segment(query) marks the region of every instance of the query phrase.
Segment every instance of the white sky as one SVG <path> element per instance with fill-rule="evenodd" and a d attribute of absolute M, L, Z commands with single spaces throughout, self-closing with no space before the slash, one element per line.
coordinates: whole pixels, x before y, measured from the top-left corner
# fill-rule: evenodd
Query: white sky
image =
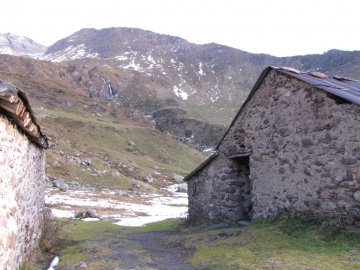
<path fill-rule="evenodd" d="M 254 53 L 265 53 L 278 56 L 286 56 L 322 53 L 331 49 L 352 50 L 360 50 L 359 26 L 360 0 L 329 0 L 325 1 L 309 0 L 296 1 L 286 0 L 185 0 L 178 1 L 164 0 L 34 0 L 1 0 L 0 33 L 4 34 L 8 32 L 28 37 L 41 44 L 49 46 L 83 28 L 132 27 L 180 37 L 194 43 L 201 44 L 214 42 Z"/>

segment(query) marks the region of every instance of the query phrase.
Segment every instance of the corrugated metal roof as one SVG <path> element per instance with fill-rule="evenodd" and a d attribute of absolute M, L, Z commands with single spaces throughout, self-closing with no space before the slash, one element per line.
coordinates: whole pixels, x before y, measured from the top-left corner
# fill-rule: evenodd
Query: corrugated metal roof
<path fill-rule="evenodd" d="M 25 93 L 18 89 L 14 86 L 4 81 L 0 80 L 0 113 L 4 114 L 14 122 L 18 128 L 24 132 L 28 137 L 29 139 L 33 141 L 40 146 L 45 149 L 49 147 L 49 142 L 47 136 L 43 135 L 41 131 L 40 127 L 37 123 L 35 117 Z"/>
<path fill-rule="evenodd" d="M 345 77 L 337 77 L 339 76 L 327 77 L 325 74 L 317 72 L 302 73 L 298 74 L 290 71 L 288 71 L 283 68 L 276 68 L 272 67 L 280 72 L 286 74 L 308 83 L 317 88 L 338 96 L 358 105 L 360 105 L 360 81 L 354 80 L 349 79 Z"/>

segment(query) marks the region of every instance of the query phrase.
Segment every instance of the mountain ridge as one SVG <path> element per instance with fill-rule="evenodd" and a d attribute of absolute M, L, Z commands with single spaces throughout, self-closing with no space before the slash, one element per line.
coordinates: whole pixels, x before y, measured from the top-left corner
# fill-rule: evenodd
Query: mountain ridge
<path fill-rule="evenodd" d="M 152 121 L 154 127 L 170 134 L 181 141 L 198 144 L 197 149 L 207 149 L 221 136 L 221 132 L 231 121 L 263 69 L 268 66 L 289 66 L 304 70 L 317 71 L 355 78 L 360 75 L 360 52 L 355 51 L 351 52 L 332 50 L 320 55 L 312 55 L 285 57 L 277 57 L 266 54 L 254 54 L 226 46 L 214 43 L 202 45 L 191 43 L 182 38 L 159 34 L 151 31 L 133 28 L 113 28 L 97 29 L 90 28 L 82 29 L 58 41 L 48 48 L 42 59 L 54 63 L 51 69 L 59 69 L 50 76 L 87 95 L 100 100 L 111 102 L 124 109 L 142 114 Z M 26 62 L 26 68 L 18 66 L 24 73 L 34 76 L 47 73 L 32 67 L 37 65 Z M 201 135 L 210 131 L 210 136 Z M 203 138 L 213 136 L 212 140 Z M 182 128 L 177 127 L 180 123 Z M 169 114 L 167 118 L 165 111 Z"/>

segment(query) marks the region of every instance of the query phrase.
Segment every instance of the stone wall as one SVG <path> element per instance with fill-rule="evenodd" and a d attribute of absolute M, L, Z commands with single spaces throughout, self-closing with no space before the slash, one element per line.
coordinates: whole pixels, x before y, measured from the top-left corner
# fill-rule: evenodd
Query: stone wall
<path fill-rule="evenodd" d="M 235 220 L 248 219 L 251 214 L 250 188 L 248 161 L 247 157 L 241 159 L 233 160 L 218 156 L 211 164 L 207 166 L 198 174 L 193 176 L 192 180 L 188 182 L 189 216 L 194 223 L 199 223 L 205 220 L 218 218 Z"/>
<path fill-rule="evenodd" d="M 358 164 L 360 157 L 360 106 L 342 100 L 297 79 L 272 70 L 263 81 L 259 88 L 245 106 L 219 147 L 219 155 L 216 160 L 208 164 L 206 168 L 189 178 L 189 196 L 194 195 L 195 185 L 199 195 L 194 198 L 189 197 L 190 217 L 202 205 L 205 215 L 210 219 L 218 213 L 232 212 L 234 204 L 216 206 L 217 210 L 211 210 L 209 205 L 222 204 L 224 190 L 233 190 L 230 182 L 238 179 L 235 171 L 232 180 L 222 180 L 222 173 L 231 172 L 235 161 L 229 158 L 229 153 L 242 149 L 253 149 L 249 159 L 250 181 L 252 211 L 248 213 L 255 218 L 265 218 L 274 217 L 285 212 L 304 212 L 317 215 L 338 215 L 344 217 L 348 223 L 360 225 L 360 168 Z M 242 216 L 232 215 L 232 219 L 238 219 Z M 245 207 L 238 205 L 234 207 Z M 204 191 L 204 195 L 199 194 Z"/>
<path fill-rule="evenodd" d="M 0 115 L 0 205 L 1 209 L 0 214 L 0 269 L 17 269 L 22 262 L 31 259 L 34 249 L 37 247 L 41 232 L 42 220 L 42 212 L 44 209 L 44 191 L 45 169 L 45 154 L 43 149 L 28 140 L 26 136 L 22 135 L 6 118 Z"/>

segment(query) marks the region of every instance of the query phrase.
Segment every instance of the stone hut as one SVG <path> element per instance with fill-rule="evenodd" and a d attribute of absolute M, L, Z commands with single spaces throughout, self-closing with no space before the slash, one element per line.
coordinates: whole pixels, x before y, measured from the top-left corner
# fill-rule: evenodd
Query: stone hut
<path fill-rule="evenodd" d="M 44 149 L 48 148 L 48 142 L 47 137 L 42 134 L 40 128 L 36 122 L 35 118 L 25 94 L 14 86 L 0 80 L 0 197 L 0 269 L 18 269 L 21 263 L 32 259 L 33 253 L 38 244 L 41 232 L 44 207 L 45 158 L 45 154 Z"/>
<path fill-rule="evenodd" d="M 291 68 L 268 67 L 263 71 L 249 95 L 232 122 L 229 129 L 216 148 L 216 153 L 183 179 L 188 182 L 189 208 L 189 218 L 195 222 L 211 219 L 222 218 L 234 220 L 248 220 L 254 218 L 272 218 L 284 213 L 299 213 L 322 216 L 340 216 L 349 224 L 360 224 L 360 82 L 343 77 L 329 77 L 319 72 L 310 72 L 304 73 Z"/>

